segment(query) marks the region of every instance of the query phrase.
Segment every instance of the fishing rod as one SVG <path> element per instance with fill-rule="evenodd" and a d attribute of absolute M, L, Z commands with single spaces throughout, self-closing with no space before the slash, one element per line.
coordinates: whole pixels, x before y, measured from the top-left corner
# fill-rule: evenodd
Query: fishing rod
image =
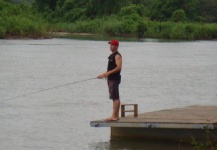
<path fill-rule="evenodd" d="M 22 97 L 28 96 L 31 95 L 42 92 L 54 89 L 66 86 L 79 83 L 91 80 L 98 79 L 95 77 L 93 78 L 91 78 L 87 79 L 74 82 L 65 84 L 64 85 L 60 85 L 58 86 L 45 89 L 41 90 L 26 94 L 17 96 L 15 97 L 4 100 L 5 101 L 7 101 L 15 99 Z"/>

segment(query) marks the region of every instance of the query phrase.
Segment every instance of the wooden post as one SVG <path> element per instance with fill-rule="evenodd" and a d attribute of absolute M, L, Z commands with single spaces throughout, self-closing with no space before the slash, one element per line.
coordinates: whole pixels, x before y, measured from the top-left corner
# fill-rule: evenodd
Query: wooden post
<path fill-rule="evenodd" d="M 138 105 L 136 103 L 134 106 L 134 117 L 138 117 Z"/>
<path fill-rule="evenodd" d="M 125 105 L 121 105 L 121 117 L 125 117 Z"/>

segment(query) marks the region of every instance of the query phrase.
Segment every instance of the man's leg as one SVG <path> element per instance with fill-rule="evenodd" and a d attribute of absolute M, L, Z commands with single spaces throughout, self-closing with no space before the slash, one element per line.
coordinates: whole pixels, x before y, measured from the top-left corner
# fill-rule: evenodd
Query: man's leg
<path fill-rule="evenodd" d="M 119 92 L 119 83 L 118 83 L 115 81 L 108 81 L 108 85 L 109 89 L 110 99 L 114 100 L 113 101 L 113 112 L 111 117 L 106 120 L 110 121 L 115 121 L 119 119 L 119 111 L 120 107 Z"/>
<path fill-rule="evenodd" d="M 118 120 L 119 118 L 119 114 L 120 104 L 120 100 L 114 100 L 113 103 L 113 116 L 112 114 L 113 118 L 111 119 L 115 120 Z"/>
<path fill-rule="evenodd" d="M 106 120 L 108 121 L 115 121 L 119 120 L 119 114 L 120 104 L 120 100 L 116 99 L 118 100 L 113 100 L 113 112 L 111 117 Z"/>

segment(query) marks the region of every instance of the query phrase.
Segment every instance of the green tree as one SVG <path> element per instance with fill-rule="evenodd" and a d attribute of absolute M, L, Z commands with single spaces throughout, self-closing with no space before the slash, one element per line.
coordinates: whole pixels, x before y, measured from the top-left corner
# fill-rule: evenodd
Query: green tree
<path fill-rule="evenodd" d="M 185 22 L 187 20 L 185 12 L 183 9 L 179 9 L 175 11 L 174 11 L 172 15 L 171 20 L 175 22 Z"/>
<path fill-rule="evenodd" d="M 35 0 L 33 4 L 34 8 L 35 8 L 44 15 L 46 19 L 51 20 L 57 20 L 71 22 L 81 19 L 90 18 L 92 19 L 102 17 L 119 14 L 122 8 L 128 6 L 132 7 L 132 4 L 143 6 L 143 15 L 148 16 L 151 20 L 166 21 L 172 18 L 174 19 L 174 15 L 181 15 L 181 11 L 177 14 L 176 10 L 183 10 L 188 21 L 198 21 L 203 22 L 204 20 L 208 22 L 217 22 L 217 0 Z M 7 1 L 33 1 L 31 0 L 4 0 Z"/>
<path fill-rule="evenodd" d="M 44 12 L 50 9 L 53 10 L 55 10 L 56 6 L 58 0 L 35 0 L 33 3 L 33 5 L 38 11 L 43 12 Z"/>
<path fill-rule="evenodd" d="M 200 0 L 200 2 L 199 11 L 201 16 L 197 19 L 200 19 L 200 17 L 204 18 L 206 22 L 217 22 L 217 1 L 215 0 Z"/>
<path fill-rule="evenodd" d="M 88 3 L 88 7 L 87 12 L 89 17 L 96 16 L 105 16 L 113 14 L 118 14 L 121 9 L 121 8 L 131 4 L 131 0 L 90 0 Z"/>
<path fill-rule="evenodd" d="M 131 5 L 124 7 L 121 9 L 120 14 L 122 16 L 131 15 L 135 13 L 142 17 L 143 15 L 144 17 L 144 6 L 140 4 L 140 5 L 131 4 Z"/>
<path fill-rule="evenodd" d="M 80 0 L 66 0 L 63 5 L 60 9 L 61 14 L 63 14 L 64 21 L 71 22 L 81 19 L 84 19 L 86 16 L 86 1 L 82 0 L 78 1 Z"/>
<path fill-rule="evenodd" d="M 153 6 L 150 12 L 150 16 L 152 20 L 156 20 L 165 21 L 171 18 L 174 11 L 179 10 L 177 9 L 182 9 L 185 11 L 186 15 L 186 16 L 189 20 L 193 20 L 196 18 L 197 18 L 199 11 L 198 12 L 199 4 L 199 0 L 157 0 Z"/>

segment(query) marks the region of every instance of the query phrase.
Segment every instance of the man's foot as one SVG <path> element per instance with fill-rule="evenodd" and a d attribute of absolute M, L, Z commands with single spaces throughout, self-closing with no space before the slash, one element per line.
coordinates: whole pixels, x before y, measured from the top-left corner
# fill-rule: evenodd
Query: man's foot
<path fill-rule="evenodd" d="M 118 118 L 107 118 L 106 121 L 118 121 L 120 119 Z"/>

